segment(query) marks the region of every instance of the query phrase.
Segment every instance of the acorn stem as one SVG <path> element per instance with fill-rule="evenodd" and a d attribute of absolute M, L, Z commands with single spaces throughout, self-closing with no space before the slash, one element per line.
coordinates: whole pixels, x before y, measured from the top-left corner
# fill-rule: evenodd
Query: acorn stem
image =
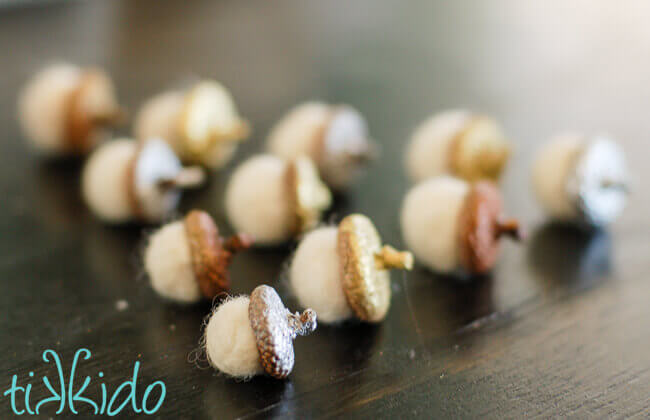
<path fill-rule="evenodd" d="M 524 232 L 519 223 L 517 219 L 501 219 L 497 221 L 497 226 L 496 233 L 497 237 L 506 236 L 510 237 L 514 240 L 519 241 L 523 240 L 525 236 Z"/>
<path fill-rule="evenodd" d="M 379 252 L 375 253 L 375 261 L 377 269 L 383 270 L 392 269 L 399 269 L 412 270 L 414 259 L 412 253 L 408 251 L 399 251 L 388 245 L 384 245 Z"/>
<path fill-rule="evenodd" d="M 194 166 L 181 169 L 175 177 L 170 179 L 161 179 L 158 183 L 159 188 L 163 189 L 176 188 L 180 188 L 185 189 L 197 187 L 203 183 L 205 179 L 205 172 L 201 167 L 195 166 Z"/>
<path fill-rule="evenodd" d="M 609 179 L 604 179 L 603 181 L 602 179 L 600 186 L 604 189 L 613 189 L 618 190 L 625 193 L 629 193 L 629 187 L 626 182 Z"/>
<path fill-rule="evenodd" d="M 232 128 L 232 129 L 226 132 L 215 127 L 212 131 L 210 138 L 212 144 L 220 142 L 240 142 L 245 140 L 249 135 L 251 130 L 250 125 L 246 120 L 239 119 Z"/>
<path fill-rule="evenodd" d="M 100 126 L 105 126 L 118 125 L 123 123 L 126 121 L 128 114 L 126 110 L 123 107 L 117 106 L 110 110 L 94 115 L 92 118 L 94 124 Z"/>
<path fill-rule="evenodd" d="M 227 238 L 224 243 L 224 248 L 232 253 L 240 252 L 249 248 L 253 245 L 254 241 L 253 236 L 243 233 L 238 233 Z"/>
<path fill-rule="evenodd" d="M 309 334 L 315 330 L 317 325 L 317 317 L 316 312 L 311 309 L 305 309 L 301 315 L 297 311 L 295 314 L 287 311 L 288 324 L 292 334 L 292 338 L 294 338 L 298 335 L 304 336 Z"/>

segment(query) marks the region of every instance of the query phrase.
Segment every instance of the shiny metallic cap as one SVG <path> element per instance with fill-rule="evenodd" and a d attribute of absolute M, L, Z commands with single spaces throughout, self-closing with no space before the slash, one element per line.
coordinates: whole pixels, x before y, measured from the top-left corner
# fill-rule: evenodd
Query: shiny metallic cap
<path fill-rule="evenodd" d="M 189 244 L 193 270 L 203 296 L 208 299 L 213 299 L 217 294 L 230 290 L 230 282 L 228 269 L 234 254 L 251 246 L 253 241 L 249 235 L 243 234 L 234 235 L 226 239 L 220 236 L 216 225 L 210 215 L 203 211 L 193 210 L 184 217 L 184 225 Z"/>
<path fill-rule="evenodd" d="M 272 287 L 261 285 L 254 289 L 250 296 L 249 311 L 249 318 L 256 341 L 262 365 L 266 373 L 275 378 L 284 379 L 290 374 L 294 365 L 294 357 L 293 340 L 298 335 L 307 335 L 314 331 L 317 325 L 317 315 L 312 309 L 306 309 L 302 314 L 292 313 L 285 307 L 277 293 Z"/>
<path fill-rule="evenodd" d="M 517 220 L 513 219 L 504 219 L 503 214 L 503 205 L 501 195 L 497 187 L 489 181 L 482 181 L 473 185 L 465 200 L 463 207 L 459 216 L 459 253 L 462 266 L 472 274 L 483 274 L 492 269 L 497 259 L 499 252 L 500 239 L 504 234 L 518 240 L 524 236 Z"/>
<path fill-rule="evenodd" d="M 290 204 L 293 211 L 293 218 L 292 229 L 296 235 L 314 228 L 320 222 L 323 212 L 331 206 L 331 194 L 329 190 L 319 177 L 318 171 L 310 158 L 302 156 L 293 160 L 288 164 L 286 174 L 286 180 L 288 187 Z"/>
<path fill-rule="evenodd" d="M 464 126 L 457 134 L 452 143 L 450 157 L 450 168 L 455 175 L 469 181 L 477 181 L 483 179 L 498 181 L 510 155 L 510 146 L 499 124 L 491 118 L 479 115 L 472 115 L 467 118 Z"/>
<path fill-rule="evenodd" d="M 597 137 L 586 143 L 583 150 L 578 157 L 573 170 L 568 176 L 566 183 L 567 193 L 586 222 L 597 225 L 606 225 L 613 221 L 621 213 L 625 206 L 629 192 L 629 183 L 625 156 L 621 147 L 613 141 L 605 137 Z"/>
<path fill-rule="evenodd" d="M 341 263 L 341 270 L 344 291 L 348 302 L 354 313 L 359 319 L 369 322 L 378 322 L 384 319 L 390 306 L 391 293 L 389 269 L 393 268 L 410 270 L 413 265 L 413 255 L 409 252 L 400 252 L 389 246 L 381 247 L 381 238 L 370 219 L 360 214 L 354 214 L 344 218 L 339 225 L 337 249 Z"/>

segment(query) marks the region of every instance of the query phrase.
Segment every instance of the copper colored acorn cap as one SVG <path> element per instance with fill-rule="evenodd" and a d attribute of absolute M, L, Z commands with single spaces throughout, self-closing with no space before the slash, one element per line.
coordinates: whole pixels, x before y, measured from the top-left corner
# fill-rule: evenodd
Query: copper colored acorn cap
<path fill-rule="evenodd" d="M 254 289 L 250 296 L 249 309 L 249 319 L 255 338 L 262 365 L 266 373 L 275 378 L 282 379 L 287 377 L 292 370 L 294 363 L 293 339 L 298 335 L 306 335 L 314 331 L 317 325 L 317 316 L 313 310 L 307 309 L 301 314 L 293 314 L 285 307 L 277 293 L 272 287 L 261 285 Z"/>
<path fill-rule="evenodd" d="M 300 156 L 289 163 L 287 167 L 286 175 L 286 180 L 289 190 L 289 198 L 291 207 L 293 210 L 293 218 L 292 229 L 295 234 L 301 233 L 311 229 L 320 222 L 323 211 L 330 207 L 331 203 L 331 194 L 329 190 L 319 177 L 318 170 L 311 159 L 304 156 Z"/>
<path fill-rule="evenodd" d="M 86 153 L 92 146 L 91 139 L 96 128 L 116 125 L 125 119 L 125 112 L 115 101 L 112 82 L 106 73 L 99 69 L 84 70 L 76 87 L 71 93 L 67 101 L 67 109 L 65 125 L 65 139 L 67 147 L 72 151 L 78 153 Z M 89 105 L 99 105 L 95 104 L 84 103 L 92 93 L 104 95 L 106 102 L 99 104 L 103 109 L 88 110 Z"/>
<path fill-rule="evenodd" d="M 337 250 L 341 261 L 341 271 L 343 282 L 343 287 L 348 303 L 357 317 L 363 321 L 372 322 L 378 322 L 384 319 L 389 308 L 391 296 L 390 279 L 388 269 L 395 268 L 411 270 L 413 263 L 413 255 L 409 252 L 399 252 L 389 246 L 381 247 L 381 238 L 370 219 L 360 214 L 353 214 L 343 219 L 338 228 Z"/>
<path fill-rule="evenodd" d="M 522 231 L 517 220 L 502 218 L 503 205 L 500 192 L 494 184 L 488 181 L 482 181 L 473 185 L 465 200 L 463 207 L 459 216 L 459 222 L 460 258 L 462 266 L 470 272 L 476 274 L 483 274 L 489 271 L 494 265 L 497 259 L 499 251 L 499 241 L 502 235 L 508 235 L 518 240 L 522 239 Z"/>
<path fill-rule="evenodd" d="M 220 293 L 229 290 L 230 284 L 228 268 L 234 253 L 252 246 L 252 238 L 244 234 L 235 235 L 225 239 L 219 235 L 218 229 L 210 215 L 203 211 L 193 210 L 184 217 L 184 225 L 189 244 L 193 270 L 201 291 L 205 298 L 211 299 Z"/>

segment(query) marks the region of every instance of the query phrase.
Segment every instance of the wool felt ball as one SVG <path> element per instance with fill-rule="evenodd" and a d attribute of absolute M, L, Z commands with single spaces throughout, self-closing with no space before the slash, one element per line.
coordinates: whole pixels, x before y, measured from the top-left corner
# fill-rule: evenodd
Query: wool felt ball
<path fill-rule="evenodd" d="M 317 323 L 316 313 L 310 309 L 305 310 L 302 314 L 290 312 L 283 304 L 280 298 L 273 288 L 263 285 L 254 289 L 250 297 L 241 296 L 227 301 L 219 306 L 212 314 L 205 329 L 204 342 L 209 362 L 213 367 L 230 376 L 246 379 L 264 373 L 278 379 L 285 379 L 293 369 L 294 359 L 293 339 L 298 335 L 307 335 L 315 330 Z"/>
<path fill-rule="evenodd" d="M 336 106 L 318 102 L 307 102 L 296 107 L 280 120 L 272 130 L 267 141 L 268 151 L 285 159 L 292 159 L 302 155 L 309 156 L 316 164 L 323 179 L 332 189 L 343 190 L 353 181 L 367 161 L 373 156 L 375 148 L 374 144 L 369 138 L 367 123 L 362 115 L 355 109 L 347 105 Z"/>
<path fill-rule="evenodd" d="M 19 95 L 18 116 L 23 132 L 36 151 L 51 155 L 63 155 L 86 154 L 98 143 L 108 137 L 108 129 L 124 119 L 124 112 L 118 104 L 113 84 L 110 78 L 103 70 L 96 68 L 83 68 L 70 64 L 57 64 L 44 68 L 29 80 Z"/>
<path fill-rule="evenodd" d="M 382 246 L 380 236 L 371 221 L 365 215 L 353 214 L 343 219 L 338 227 L 325 227 L 317 229 L 307 234 L 300 243 L 292 260 L 289 274 L 291 287 L 302 306 L 314 308 L 322 323 L 335 323 L 354 318 L 367 322 L 381 322 L 389 310 L 391 294 L 389 269 L 412 269 L 413 257 L 409 252 L 400 252 L 387 245 Z"/>
<path fill-rule="evenodd" d="M 239 234 L 226 238 L 221 237 L 214 221 L 205 211 L 193 210 L 180 220 L 164 225 L 150 237 L 144 253 L 144 265 L 153 289 L 162 296 L 168 299 L 183 303 L 192 303 L 204 299 L 212 299 L 219 294 L 228 291 L 230 287 L 228 268 L 235 254 L 250 247 L 253 241 L 249 235 Z"/>
<path fill-rule="evenodd" d="M 244 162 L 235 170 L 228 184 L 225 195 L 225 205 L 227 217 L 236 230 L 249 233 L 255 238 L 256 244 L 265 245 L 272 245 L 288 241 L 292 238 L 315 227 L 321 219 L 322 214 L 331 204 L 331 193 L 320 179 L 316 168 L 310 159 L 304 156 L 288 161 L 272 155 L 259 155 Z"/>
<path fill-rule="evenodd" d="M 627 165 L 623 149 L 615 142 L 604 136 L 589 137 L 573 133 L 567 133 L 555 137 L 541 147 L 536 156 L 532 171 L 533 186 L 539 202 L 551 217 L 564 221 L 574 221 L 601 226 L 607 225 L 615 220 L 625 207 L 629 190 Z"/>
<path fill-rule="evenodd" d="M 199 164 L 209 168 L 221 168 L 233 157 L 239 143 L 247 138 L 250 131 L 248 123 L 240 117 L 232 96 L 226 88 L 215 81 L 206 80 L 198 83 L 186 90 L 164 92 L 153 97 L 144 104 L 136 116 L 134 127 L 135 136 L 139 141 L 144 142 L 152 138 L 161 138 L 168 142 L 184 163 Z"/>
<path fill-rule="evenodd" d="M 463 270 L 472 274 L 482 274 L 488 272 L 497 262 L 500 238 L 505 235 L 517 239 L 521 239 L 522 233 L 517 220 L 503 218 L 503 206 L 500 192 L 494 184 L 488 181 L 482 181 L 472 184 L 457 178 L 445 176 L 430 179 L 414 186 L 407 194 L 402 204 L 401 217 L 401 227 L 404 240 L 419 261 L 432 270 L 447 273 Z"/>
<path fill-rule="evenodd" d="M 452 110 L 433 115 L 416 129 L 406 149 L 405 164 L 408 175 L 413 182 L 419 182 L 431 177 L 447 174 L 471 181 L 484 179 L 498 181 L 510 155 L 510 146 L 504 135 L 502 129 L 496 121 L 489 117 L 472 113 L 464 110 Z"/>
<path fill-rule="evenodd" d="M 93 152 L 85 165 L 82 176 L 82 190 L 84 199 L 92 211 L 102 220 L 109 223 L 122 223 L 132 221 L 138 221 L 151 223 L 158 222 L 169 216 L 178 204 L 181 189 L 196 187 L 203 182 L 205 176 L 201 168 L 183 168 L 179 160 L 166 143 L 160 140 L 152 140 L 141 146 L 129 139 L 120 139 L 106 143 Z"/>

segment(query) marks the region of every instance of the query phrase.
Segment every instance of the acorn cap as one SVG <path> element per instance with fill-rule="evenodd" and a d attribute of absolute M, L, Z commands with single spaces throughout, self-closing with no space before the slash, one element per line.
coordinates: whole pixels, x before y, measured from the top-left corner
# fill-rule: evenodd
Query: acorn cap
<path fill-rule="evenodd" d="M 184 168 L 171 148 L 165 141 L 158 139 L 151 139 L 140 144 L 134 158 L 129 167 L 127 178 L 127 190 L 132 209 L 137 218 L 147 221 L 156 221 L 161 220 L 171 212 L 177 205 L 180 198 L 180 189 L 196 187 L 204 182 L 204 173 L 202 169 L 197 167 Z"/>
<path fill-rule="evenodd" d="M 293 216 L 292 229 L 295 235 L 309 230 L 316 226 L 320 221 L 323 212 L 330 207 L 332 198 L 329 190 L 319 177 L 318 171 L 312 160 L 305 156 L 300 156 L 288 163 L 286 171 L 286 180 L 288 188 L 290 205 L 293 211 Z"/>
<path fill-rule="evenodd" d="M 498 256 L 501 235 L 507 235 L 517 240 L 522 239 L 523 235 L 517 220 L 503 218 L 503 205 L 501 195 L 498 189 L 491 181 L 481 181 L 472 186 L 466 198 L 459 216 L 459 254 L 461 265 L 471 273 L 476 274 L 483 274 L 489 271 L 494 265 Z"/>
<path fill-rule="evenodd" d="M 219 235 L 218 228 L 209 214 L 199 210 L 192 210 L 184 217 L 184 225 L 189 244 L 193 270 L 203 296 L 208 299 L 213 299 L 217 294 L 230 290 L 230 284 L 228 268 L 235 253 L 250 247 L 253 241 L 251 237 L 245 234 L 238 234 L 225 239 Z"/>
<path fill-rule="evenodd" d="M 249 319 L 255 338 L 262 365 L 266 373 L 275 378 L 280 379 L 286 378 L 292 370 L 294 363 L 293 339 L 298 335 L 307 335 L 314 331 L 317 325 L 317 314 L 311 309 L 307 309 L 301 314 L 297 313 L 293 314 L 285 307 L 277 293 L 272 287 L 262 285 L 255 288 L 251 294 L 249 304 Z"/>
<path fill-rule="evenodd" d="M 618 216 L 625 206 L 629 192 L 629 183 L 625 156 L 621 147 L 613 141 L 605 137 L 597 137 L 586 143 L 577 158 L 573 169 L 569 174 L 566 182 L 568 195 L 575 203 L 579 213 L 584 220 L 595 225 L 605 225 L 612 221 Z"/>
<path fill-rule="evenodd" d="M 372 322 L 378 322 L 384 319 L 389 308 L 391 296 L 390 277 L 388 270 L 393 268 L 411 270 L 413 265 L 413 255 L 409 252 L 400 252 L 389 246 L 382 246 L 380 237 L 371 220 L 362 214 L 354 214 L 346 217 L 340 222 L 338 229 L 337 250 L 341 263 L 342 284 L 348 303 L 357 317 L 363 321 Z"/>
<path fill-rule="evenodd" d="M 77 85 L 68 98 L 65 128 L 65 139 L 66 145 L 73 153 L 85 153 L 94 145 L 94 138 L 97 134 L 96 130 L 116 125 L 125 119 L 125 111 L 118 105 L 112 82 L 108 75 L 100 69 L 88 69 L 83 71 Z"/>
<path fill-rule="evenodd" d="M 369 137 L 367 124 L 364 117 L 353 107 L 346 105 L 331 106 L 330 118 L 322 128 L 317 146 L 318 150 L 316 155 L 319 167 L 324 169 L 333 170 L 350 164 L 357 165 L 372 159 L 376 153 L 376 148 Z"/>
<path fill-rule="evenodd" d="M 249 135 L 250 129 L 248 123 L 239 116 L 232 97 L 225 87 L 215 81 L 203 81 L 196 84 L 187 94 L 181 113 L 179 131 L 183 140 L 183 144 L 186 154 L 194 157 L 199 161 L 214 147 L 219 147 L 219 144 L 234 142 L 243 140 Z"/>
<path fill-rule="evenodd" d="M 510 146 L 499 124 L 490 117 L 478 115 L 471 115 L 467 120 L 463 127 L 456 135 L 452 142 L 450 157 L 450 167 L 452 172 L 463 179 L 470 181 L 475 181 L 483 179 L 498 181 L 510 155 Z"/>

